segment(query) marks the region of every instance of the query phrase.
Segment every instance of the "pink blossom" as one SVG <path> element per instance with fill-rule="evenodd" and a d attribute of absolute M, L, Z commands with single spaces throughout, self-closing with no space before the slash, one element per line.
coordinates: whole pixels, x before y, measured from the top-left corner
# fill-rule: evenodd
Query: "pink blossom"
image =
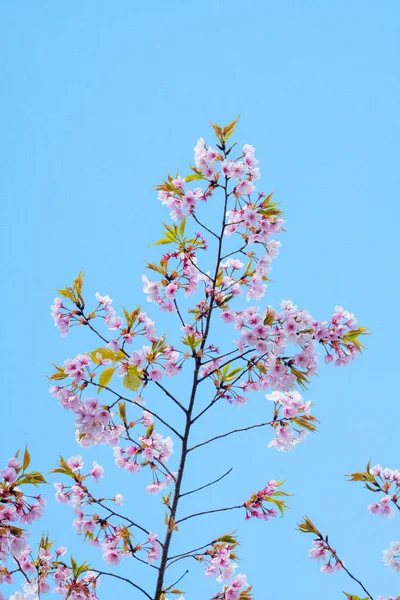
<path fill-rule="evenodd" d="M 67 461 L 68 466 L 70 467 L 73 472 L 76 472 L 83 468 L 84 464 L 84 462 L 82 456 L 71 456 Z"/>
<path fill-rule="evenodd" d="M 94 461 L 92 466 L 91 475 L 95 482 L 98 483 L 99 479 L 104 477 L 103 472 L 104 474 L 104 468 L 101 466 L 95 461 Z"/>
<path fill-rule="evenodd" d="M 122 506 L 123 505 L 124 497 L 120 494 L 116 494 L 114 498 L 113 499 L 114 503 L 118 506 Z"/>

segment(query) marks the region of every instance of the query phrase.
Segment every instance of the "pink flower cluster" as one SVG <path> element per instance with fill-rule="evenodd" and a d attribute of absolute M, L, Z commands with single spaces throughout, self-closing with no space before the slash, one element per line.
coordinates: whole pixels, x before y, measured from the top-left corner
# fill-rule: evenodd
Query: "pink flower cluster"
<path fill-rule="evenodd" d="M 62 337 L 66 337 L 68 333 L 69 329 L 71 323 L 72 313 L 64 307 L 62 299 L 58 297 L 54 298 L 54 303 L 51 307 L 51 316 L 54 322 L 55 327 L 56 327 L 60 330 Z"/>
<path fill-rule="evenodd" d="M 148 428 L 145 435 L 138 436 L 140 443 L 123 448 L 118 446 L 114 448 L 114 452 L 115 462 L 117 466 L 130 472 L 138 472 L 142 466 L 150 465 L 153 476 L 153 483 L 146 487 L 146 491 L 151 494 L 157 493 L 169 486 L 173 479 L 169 473 L 165 474 L 165 479 L 161 482 L 157 474 L 161 472 L 156 463 L 165 464 L 173 453 L 173 443 L 170 437 L 164 438 L 153 430 L 151 415 L 144 410 L 142 421 Z M 141 458 L 141 463 L 138 462 Z"/>
<path fill-rule="evenodd" d="M 12 600 L 39 600 L 42 594 L 48 593 L 51 591 L 57 594 L 62 594 L 64 598 L 69 598 L 72 600 L 97 600 L 96 590 L 98 577 L 95 573 L 89 571 L 87 567 L 83 568 L 82 576 L 74 573 L 74 569 L 69 567 L 65 563 L 60 564 L 60 558 L 65 555 L 67 549 L 62 547 L 58 549 L 55 553 L 51 552 L 51 544 L 46 543 L 42 540 L 37 559 L 28 559 L 26 553 L 20 556 L 18 560 L 24 573 L 27 577 L 33 574 L 39 573 L 34 579 L 30 578 L 27 582 L 22 585 L 23 593 L 17 592 L 9 598 Z M 49 575 L 54 578 L 55 587 L 52 590 L 48 581 Z M 0 593 L 0 598 L 4 597 Z"/>
<path fill-rule="evenodd" d="M 383 561 L 385 565 L 391 568 L 394 573 L 400 573 L 400 542 L 391 542 L 389 548 L 383 551 Z"/>
<path fill-rule="evenodd" d="M 222 598 L 225 600 L 239 600 L 241 595 L 244 590 L 249 588 L 246 575 L 240 574 L 234 578 L 229 586 L 225 588 L 223 594 Z"/>
<path fill-rule="evenodd" d="M 234 572 L 238 565 L 235 561 L 235 555 L 233 552 L 233 548 L 231 545 L 223 543 L 216 543 L 207 551 L 206 555 L 208 563 L 205 573 L 207 577 L 215 578 L 219 582 L 224 582 L 228 580 L 233 576 Z"/>
<path fill-rule="evenodd" d="M 132 312 L 133 318 L 124 328 L 124 319 L 118 315 L 112 305 L 112 300 L 108 295 L 103 296 L 96 292 L 97 306 L 87 317 L 83 311 L 84 306 L 82 298 L 78 299 L 75 294 L 71 293 L 71 288 L 67 288 L 59 291 L 76 306 L 72 309 L 65 306 L 64 301 L 58 297 L 54 299 L 54 303 L 51 307 L 51 316 L 56 327 L 60 330 L 62 337 L 67 336 L 70 326 L 88 325 L 90 321 L 96 318 L 101 318 L 107 326 L 110 331 L 119 331 L 118 338 L 110 341 L 109 345 L 116 353 L 125 343 L 131 344 L 135 336 L 142 335 L 151 342 L 158 341 L 157 333 L 152 320 L 148 317 L 146 313 L 139 310 Z"/>
<path fill-rule="evenodd" d="M 0 486 L 0 558 L 1 562 L 0 575 L 0 583 L 14 584 L 13 573 L 21 572 L 26 580 L 22 587 L 22 592 L 17 591 L 10 596 L 10 600 L 38 600 L 42 595 L 51 591 L 65 596 L 73 600 L 96 600 L 95 588 L 98 576 L 83 569 L 84 576 L 80 577 L 64 563 L 61 564 L 60 558 L 66 554 L 66 548 L 62 547 L 53 552 L 47 538 L 42 537 L 35 557 L 27 539 L 28 533 L 18 525 L 30 524 L 42 516 L 45 501 L 41 496 L 25 495 L 21 490 L 21 486 L 29 484 L 39 485 L 46 482 L 39 472 L 28 472 L 30 457 L 26 449 L 21 462 L 17 455 L 9 460 L 7 467 L 0 472 L 2 479 Z M 103 468 L 94 461 L 90 474 L 96 482 L 103 474 Z M 84 465 L 80 457 L 71 457 L 69 464 L 71 471 L 77 471 Z M 14 560 L 16 568 L 11 571 L 6 565 L 9 559 Z M 49 580 L 50 576 L 54 577 L 55 586 L 52 591 Z M 4 596 L 0 592 L 0 600 L 4 600 Z"/>
<path fill-rule="evenodd" d="M 334 549 L 329 546 L 323 539 L 317 539 L 313 541 L 313 548 L 309 550 L 309 557 L 318 561 L 327 561 L 320 569 L 322 573 L 332 574 L 336 571 L 339 571 L 343 568 L 341 563 L 336 556 Z"/>
<path fill-rule="evenodd" d="M 76 434 L 76 438 L 79 444 L 83 447 L 89 447 L 95 445 L 107 445 L 114 446 L 119 443 L 120 437 L 126 429 L 121 425 L 116 426 L 113 422 L 113 413 L 99 403 L 98 398 L 86 398 L 82 400 L 79 394 L 72 390 L 66 387 L 52 386 L 50 390 L 51 395 L 58 400 L 64 409 L 72 411 L 75 416 Z"/>
<path fill-rule="evenodd" d="M 20 460 L 16 457 L 12 457 L 8 461 L 7 467 L 0 471 L 1 480 L 0 485 L 0 560 L 6 562 L 9 557 L 22 555 L 28 548 L 26 531 L 18 526 L 33 523 L 41 518 L 46 501 L 39 495 L 27 497 L 21 490 L 21 486 L 30 483 L 39 484 L 44 482 L 42 475 L 39 480 L 36 474 L 26 473 Z"/>
<path fill-rule="evenodd" d="M 160 544 L 157 540 L 157 536 L 153 534 L 148 534 L 147 539 L 141 544 L 132 545 L 133 536 L 129 527 L 122 524 L 113 524 L 111 520 L 122 518 L 112 509 L 105 505 L 106 499 L 97 499 L 89 492 L 86 481 L 89 476 L 97 483 L 103 475 L 104 470 L 98 463 L 94 462 L 90 471 L 86 474 L 81 473 L 85 463 L 81 456 L 74 456 L 65 461 L 61 460 L 61 468 L 57 470 L 72 478 L 74 482 L 71 486 L 60 483 L 53 484 L 56 490 L 56 499 L 58 503 L 71 505 L 75 514 L 74 527 L 79 534 L 83 535 L 90 545 L 101 547 L 104 560 L 111 565 L 117 565 L 122 557 L 135 554 L 140 551 L 146 552 L 147 560 L 150 564 L 159 557 Z M 88 509 L 95 506 L 108 512 L 103 518 L 98 513 L 88 514 Z M 108 500 L 119 506 L 123 503 L 122 495 L 118 494 Z"/>
<path fill-rule="evenodd" d="M 148 264 L 148 268 L 162 275 L 162 280 L 155 282 L 150 280 L 146 275 L 142 275 L 143 286 L 143 290 L 147 297 L 148 302 L 154 303 L 164 312 L 168 312 L 172 313 L 176 312 L 176 306 L 175 302 L 179 290 L 183 290 L 186 297 L 194 295 L 198 288 L 199 282 L 205 279 L 205 276 L 201 274 L 198 268 L 195 250 L 204 250 L 208 248 L 206 242 L 200 233 L 196 233 L 195 238 L 187 241 L 187 245 L 175 251 L 164 254 L 161 259 L 159 266 L 152 264 Z"/>
<path fill-rule="evenodd" d="M 318 362 L 316 342 L 324 347 L 329 358 L 326 362 L 335 361 L 336 366 L 343 366 L 355 358 L 359 351 L 356 344 L 345 339 L 352 332 L 358 332 L 355 317 L 338 306 L 329 323 L 314 321 L 307 311 L 299 309 L 290 301 L 282 301 L 281 306 L 283 310 L 277 313 L 270 305 L 264 313 L 259 313 L 255 307 L 250 307 L 238 312 L 231 310 L 222 312 L 221 317 L 225 323 L 233 323 L 236 330 L 240 331 L 240 340 L 236 342 L 241 353 L 251 347 L 261 355 L 267 374 L 260 378 L 260 382 L 249 382 L 247 387 L 253 390 L 267 387 L 288 392 L 296 383 L 296 375 L 293 369 L 303 369 L 306 377 L 310 378 L 316 374 Z M 287 359 L 288 346 L 300 346 L 301 351 Z"/>
<path fill-rule="evenodd" d="M 179 353 L 171 346 L 165 345 L 161 351 L 155 352 L 153 347 L 147 346 L 142 346 L 141 350 L 133 351 L 126 359 L 122 359 L 119 363 L 118 376 L 125 376 L 129 371 L 129 367 L 136 367 L 140 374 L 144 374 L 145 380 L 159 382 L 163 379 L 163 375 L 169 377 L 173 377 L 177 375 L 182 367 L 179 364 Z"/>
<path fill-rule="evenodd" d="M 310 431 L 299 428 L 302 424 L 312 430 L 315 428 L 313 424 L 314 419 L 310 416 L 311 402 L 305 402 L 298 391 L 284 392 L 275 391 L 265 396 L 268 400 L 274 402 L 275 408 L 274 422 L 272 424 L 275 430 L 276 437 L 267 446 L 273 447 L 280 451 L 289 451 L 293 449 L 295 445 L 303 441 Z M 290 424 L 292 422 L 297 425 L 296 431 Z"/>
<path fill-rule="evenodd" d="M 246 513 L 246 519 L 255 518 L 267 521 L 279 515 L 275 509 L 268 508 L 263 504 L 266 502 L 271 502 L 271 500 L 274 496 L 278 488 L 281 484 L 272 479 L 264 489 L 252 495 L 250 499 L 245 503 Z"/>
<path fill-rule="evenodd" d="M 246 300 L 258 301 L 264 296 L 267 289 L 267 277 L 272 267 L 272 261 L 278 256 L 281 244 L 277 240 L 270 239 L 273 235 L 281 233 L 284 222 L 282 219 L 272 219 L 266 215 L 263 207 L 266 202 L 263 195 L 259 194 L 257 202 L 244 201 L 242 208 L 228 211 L 228 225 L 225 230 L 225 235 L 231 235 L 237 232 L 245 239 L 247 247 L 255 244 L 261 246 L 264 252 L 257 261 L 252 270 L 248 274 L 248 264 L 245 271 L 237 273 L 233 279 L 232 276 L 225 277 L 220 290 L 218 291 L 220 303 L 229 302 L 230 296 L 236 297 L 242 294 L 241 286 L 247 287 Z M 222 263 L 222 268 L 226 269 L 226 263 Z M 241 263 L 240 270 L 245 266 Z"/>
<path fill-rule="evenodd" d="M 59 566 L 54 575 L 54 579 L 58 584 L 54 591 L 59 594 L 63 594 L 64 598 L 68 598 L 71 600 L 97 600 L 96 589 L 99 576 L 89 571 L 77 580 L 72 570 L 65 566 Z"/>
<path fill-rule="evenodd" d="M 370 504 L 367 509 L 373 514 L 384 517 L 389 518 L 393 517 L 395 514 L 394 506 L 397 506 L 397 503 L 400 497 L 400 473 L 397 469 L 393 470 L 388 468 L 382 469 L 381 465 L 376 465 L 370 469 L 369 473 L 374 476 L 377 488 L 386 494 L 376 503 Z"/>
<path fill-rule="evenodd" d="M 197 203 L 200 200 L 205 201 L 212 193 L 208 190 L 204 193 L 201 188 L 198 187 L 192 190 L 188 189 L 184 190 L 185 180 L 179 177 L 178 177 L 171 181 L 170 190 L 160 190 L 158 194 L 158 199 L 171 210 L 170 214 L 171 220 L 180 222 L 184 219 L 186 215 L 193 213 Z"/>

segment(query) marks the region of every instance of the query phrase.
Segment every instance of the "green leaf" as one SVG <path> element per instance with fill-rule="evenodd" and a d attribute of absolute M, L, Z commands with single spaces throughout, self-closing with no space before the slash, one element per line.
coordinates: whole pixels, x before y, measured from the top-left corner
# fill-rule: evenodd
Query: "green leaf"
<path fill-rule="evenodd" d="M 54 364 L 53 366 L 57 369 L 57 372 L 50 376 L 50 380 L 62 380 L 68 377 L 68 375 L 63 371 L 65 370 L 61 368 Z"/>
<path fill-rule="evenodd" d="M 234 132 L 236 128 L 236 125 L 240 117 L 237 117 L 234 121 L 224 128 L 223 133 L 225 143 Z"/>
<path fill-rule="evenodd" d="M 139 388 L 142 382 L 142 381 L 134 371 L 133 369 L 131 370 L 128 366 L 128 371 L 123 380 L 123 384 L 125 388 L 129 389 L 136 392 Z"/>
<path fill-rule="evenodd" d="M 179 229 L 179 235 L 182 237 L 185 231 L 186 221 L 186 216 L 181 223 Z"/>
<path fill-rule="evenodd" d="M 78 567 L 76 562 L 71 555 L 71 566 L 74 578 L 76 579 L 77 575 L 77 571 Z"/>
<path fill-rule="evenodd" d="M 35 486 L 36 487 L 41 484 L 45 484 L 47 483 L 43 476 L 40 472 L 31 472 L 29 473 L 25 473 L 22 477 L 17 480 L 18 485 L 31 484 Z"/>
<path fill-rule="evenodd" d="M 355 345 L 360 352 L 364 347 L 358 338 L 365 335 L 370 335 L 371 333 L 367 328 L 361 327 L 356 328 L 358 329 L 351 330 L 342 337 L 345 342 L 349 342 Z"/>
<path fill-rule="evenodd" d="M 73 291 L 72 288 L 66 287 L 68 288 L 62 289 L 58 289 L 57 291 L 62 297 L 71 301 L 72 301 L 74 304 L 76 299 Z"/>
<path fill-rule="evenodd" d="M 312 522 L 308 517 L 305 517 L 302 522 L 298 525 L 298 530 L 303 533 L 312 533 L 316 535 L 320 535 L 320 533 L 313 523 Z"/>
<path fill-rule="evenodd" d="M 110 359 L 114 363 L 118 362 L 127 357 L 125 355 L 120 349 L 117 353 L 108 348 L 99 348 L 89 353 L 92 360 L 95 364 L 100 364 L 99 358 L 95 355 L 100 354 L 103 360 Z"/>
<path fill-rule="evenodd" d="M 25 470 L 29 467 L 30 463 L 30 455 L 28 450 L 26 446 L 23 459 L 23 470 Z"/>
<path fill-rule="evenodd" d="M 125 402 L 119 402 L 118 405 L 118 413 L 122 421 L 126 422 L 126 406 Z"/>
<path fill-rule="evenodd" d="M 185 178 L 185 182 L 189 182 L 199 180 L 204 180 L 206 179 L 203 174 L 199 173 L 194 173 L 192 176 L 192 174 L 186 177 Z"/>
<path fill-rule="evenodd" d="M 349 600 L 370 600 L 367 598 L 361 598 L 358 596 L 346 593 L 347 592 L 343 592 L 344 594 L 348 599 Z"/>
<path fill-rule="evenodd" d="M 104 387 L 108 385 L 108 384 L 111 380 L 116 369 L 116 367 L 111 367 L 113 368 L 104 369 L 101 373 L 99 379 L 99 384 Z M 99 390 L 99 394 L 101 390 L 101 388 L 100 387 Z"/>
<path fill-rule="evenodd" d="M 237 544 L 237 540 L 231 535 L 233 534 L 226 534 L 226 535 L 219 537 L 218 537 L 216 541 L 225 543 L 230 544 Z"/>

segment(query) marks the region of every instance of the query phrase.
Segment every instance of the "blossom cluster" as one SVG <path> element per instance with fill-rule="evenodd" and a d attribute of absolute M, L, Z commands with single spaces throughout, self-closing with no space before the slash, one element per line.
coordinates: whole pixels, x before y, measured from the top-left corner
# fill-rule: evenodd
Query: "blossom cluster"
<path fill-rule="evenodd" d="M 40 472 L 27 472 L 30 462 L 29 453 L 26 449 L 22 460 L 19 459 L 19 453 L 9 459 L 6 467 L 0 471 L 0 560 L 5 563 L 10 558 L 17 557 L 30 552 L 27 539 L 27 534 L 21 526 L 33 523 L 41 518 L 45 504 L 45 500 L 40 494 L 27 496 L 20 488 L 25 485 L 30 484 L 37 486 L 46 482 Z M 0 579 L 8 577 L 6 568 L 5 575 L 1 574 Z"/>
<path fill-rule="evenodd" d="M 160 273 L 164 277 L 160 282 L 152 283 L 145 276 L 145 293 L 149 294 L 148 299 L 158 304 L 161 309 L 173 312 L 175 308 L 169 300 L 170 293 L 175 298 L 181 276 L 186 277 L 183 269 L 189 269 L 189 274 L 195 278 L 195 285 L 184 286 L 187 295 L 193 293 L 199 281 L 206 283 L 206 296 L 213 298 L 217 306 L 224 306 L 233 298 L 241 295 L 243 286 L 248 287 L 247 298 L 257 300 L 265 294 L 267 275 L 271 268 L 271 262 L 278 255 L 280 244 L 270 238 L 274 235 L 281 232 L 284 221 L 276 204 L 271 201 L 272 194 L 267 197 L 262 193 L 258 193 L 256 198 L 250 198 L 256 191 L 255 183 L 260 177 L 254 146 L 247 144 L 243 146 L 241 155 L 235 160 L 225 158 L 223 145 L 220 152 L 212 147 L 207 147 L 201 137 L 194 150 L 195 174 L 187 177 L 170 178 L 157 188 L 161 202 L 172 210 L 170 214 L 172 220 L 182 222 L 181 228 L 167 227 L 165 237 L 156 244 L 177 243 L 177 250 L 163 257 L 159 266 L 149 265 L 151 269 Z M 206 244 L 200 245 L 198 241 L 201 234 L 197 233 L 195 239 L 186 240 L 183 236 L 186 216 L 192 216 L 198 221 L 195 211 L 199 200 L 205 201 L 212 197 L 215 190 L 220 186 L 228 195 L 228 185 L 232 186 L 229 194 L 234 201 L 234 207 L 226 212 L 226 222 L 223 232 L 226 237 L 236 233 L 245 242 L 240 252 L 247 257 L 246 266 L 237 258 L 220 262 L 218 276 L 215 281 L 206 273 L 198 268 L 195 250 L 200 248 L 204 249 Z M 191 189 L 187 185 L 194 180 L 204 180 L 208 183 L 205 191 L 198 187 Z M 168 272 L 165 266 L 171 256 L 180 259 L 181 263 Z M 263 255 L 258 259 L 254 251 L 245 253 L 246 246 L 263 247 Z M 220 179 L 225 181 L 225 185 L 218 183 Z M 164 297 L 159 294 L 164 287 Z"/>
<path fill-rule="evenodd" d="M 278 516 L 277 508 L 282 515 L 287 505 L 285 501 L 280 498 L 290 495 L 280 490 L 279 489 L 284 482 L 278 482 L 274 480 L 270 480 L 267 484 L 265 488 L 252 495 L 244 504 L 246 511 L 246 519 L 255 518 L 267 521 Z M 267 504 L 273 504 L 276 508 L 270 508 L 264 505 Z"/>
<path fill-rule="evenodd" d="M 395 513 L 395 508 L 400 509 L 399 499 L 400 495 L 400 473 L 397 469 L 393 470 L 389 468 L 383 468 L 378 464 L 372 467 L 369 462 L 366 467 L 366 471 L 357 472 L 349 475 L 351 481 L 356 481 L 363 482 L 366 488 L 370 491 L 384 494 L 377 502 L 369 504 L 367 509 L 373 514 L 387 518 L 394 517 Z"/>
<path fill-rule="evenodd" d="M 313 541 L 313 547 L 309 551 L 309 557 L 318 561 L 326 561 L 320 569 L 322 573 L 326 573 L 331 574 L 336 571 L 340 571 L 343 567 L 342 562 L 336 557 L 336 552 L 327 542 L 322 539 L 317 539 Z"/>
<path fill-rule="evenodd" d="M 107 295 L 95 294 L 97 302 L 96 308 L 88 314 L 84 312 L 85 304 L 82 294 L 83 276 L 81 272 L 74 282 L 73 286 L 58 290 L 62 298 L 56 297 L 51 308 L 51 316 L 56 327 L 60 330 L 62 337 L 67 335 L 71 326 L 91 326 L 90 322 L 97 318 L 103 320 L 109 330 L 117 332 L 118 337 L 110 342 L 110 346 L 116 351 L 125 344 L 131 344 L 134 338 L 141 335 L 151 342 L 158 340 L 154 322 L 145 313 L 137 309 L 130 313 L 124 309 L 125 323 L 123 317 L 118 315 L 112 304 L 112 299 Z M 66 300 L 72 303 L 73 307 L 63 304 Z"/>
<path fill-rule="evenodd" d="M 321 572 L 331 574 L 342 569 L 344 564 L 338 557 L 335 550 L 328 542 L 328 536 L 324 537 L 308 517 L 305 517 L 298 527 L 300 532 L 308 534 L 313 534 L 314 538 L 313 543 L 313 547 L 308 551 L 309 558 L 319 561 L 325 561 L 321 568 Z"/>
<path fill-rule="evenodd" d="M 31 548 L 27 547 L 18 557 L 19 570 L 23 573 L 27 581 L 22 586 L 22 592 L 18 591 L 10 596 L 8 600 L 40 600 L 43 594 L 51 592 L 62 595 L 73 600 L 97 600 L 96 591 L 99 575 L 91 571 L 87 565 L 78 566 L 72 558 L 69 567 L 62 558 L 68 550 L 64 547 L 58 548 L 54 553 L 51 548 L 53 544 L 46 538 L 42 537 L 39 546 L 37 557 L 33 557 Z M 12 578 L 8 577 L 5 581 L 12 584 Z M 3 596 L 0 591 L 0 600 L 5 600 Z M 52 580 L 55 585 L 50 585 Z"/>
<path fill-rule="evenodd" d="M 384 564 L 392 569 L 394 573 L 400 573 L 400 542 L 391 542 L 389 548 L 383 551 L 383 560 Z"/>
<path fill-rule="evenodd" d="M 52 385 L 49 391 L 66 410 L 70 410 L 75 414 L 76 438 L 80 446 L 107 445 L 113 447 L 116 465 L 130 472 L 138 472 L 142 466 L 150 466 L 153 477 L 153 483 L 146 487 L 149 493 L 156 493 L 171 483 L 172 479 L 171 474 L 160 470 L 159 466 L 163 467 L 172 454 L 173 443 L 170 437 L 164 438 L 154 430 L 154 421 L 151 411 L 142 409 L 145 400 L 140 396 L 127 401 L 141 410 L 141 416 L 134 421 L 128 422 L 126 414 L 126 402 L 119 403 L 117 415 L 111 410 L 112 406 L 101 405 L 98 398 L 83 398 L 83 391 L 93 383 L 100 367 L 109 365 L 113 361 L 115 366 L 101 371 L 98 378 L 100 388 L 107 387 L 115 371 L 123 377 L 124 386 L 135 390 L 141 382 L 140 377 L 144 374 L 156 382 L 162 370 L 147 367 L 154 360 L 158 360 L 159 355 L 165 356 L 164 372 L 172 375 L 177 354 L 162 343 L 157 342 L 141 350 L 132 352 L 127 358 L 122 352 L 122 357 L 111 350 L 101 348 L 89 354 L 79 354 L 73 359 L 67 359 L 50 379 L 55 382 L 69 378 L 73 381 L 67 385 Z M 131 435 L 132 427 L 143 425 L 145 429 L 144 434 L 138 434 L 136 441 Z M 128 441 L 126 448 L 121 446 L 121 439 Z M 162 472 L 165 479 L 160 482 L 158 474 Z M 115 421 L 118 415 L 120 422 Z"/>
<path fill-rule="evenodd" d="M 382 469 L 381 465 L 376 465 L 369 470 L 369 472 L 375 480 L 370 482 L 377 490 L 383 492 L 385 495 L 376 503 L 370 504 L 367 509 L 373 514 L 385 517 L 393 517 L 395 514 L 394 506 L 399 507 L 397 503 L 400 496 L 400 473 L 397 469 L 393 470 L 388 468 Z"/>
<path fill-rule="evenodd" d="M 289 451 L 293 449 L 295 445 L 303 441 L 308 434 L 316 429 L 315 423 L 316 419 L 310 415 L 311 405 L 310 401 L 305 402 L 299 392 L 295 390 L 290 392 L 280 392 L 276 391 L 266 395 L 267 399 L 275 404 L 274 419 L 272 426 L 275 430 L 276 437 L 269 443 L 269 447 L 273 447 L 280 451 Z M 292 425 L 297 427 L 293 429 Z"/>
<path fill-rule="evenodd" d="M 224 586 L 224 589 L 222 593 L 219 593 L 212 598 L 212 600 L 250 600 L 251 586 L 248 586 L 247 579 L 246 575 L 238 574 L 232 581 L 230 585 Z"/>
<path fill-rule="evenodd" d="M 96 499 L 88 489 L 86 480 L 90 476 L 96 483 L 103 475 L 104 469 L 95 461 L 87 474 L 82 473 L 84 462 L 81 456 L 73 456 L 66 461 L 60 457 L 60 466 L 54 472 L 62 474 L 72 479 L 73 483 L 69 485 L 58 483 L 53 484 L 56 490 L 56 499 L 59 504 L 70 504 L 74 511 L 75 517 L 73 525 L 78 534 L 83 535 L 90 545 L 97 547 L 101 547 L 104 560 L 111 565 L 117 565 L 122 557 L 135 555 L 141 551 L 146 552 L 146 558 L 149 564 L 158 559 L 160 546 L 155 534 L 148 533 L 146 539 L 140 544 L 133 543 L 132 522 L 118 514 L 113 509 L 106 505 L 107 499 Z M 120 493 L 107 500 L 119 506 L 123 503 L 123 498 Z M 92 506 L 107 512 L 101 516 L 96 512 L 88 515 L 88 511 Z M 127 523 L 120 523 L 120 518 Z"/>
<path fill-rule="evenodd" d="M 259 312 L 256 307 L 249 307 L 240 311 L 228 310 L 221 313 L 222 320 L 226 323 L 232 323 L 235 329 L 240 332 L 240 339 L 236 342 L 240 353 L 255 351 L 260 355 L 259 361 L 263 368 L 257 380 L 251 379 L 242 385 L 243 389 L 255 391 L 267 387 L 281 391 L 290 391 L 299 381 L 299 377 L 306 381 L 316 374 L 318 363 L 317 343 L 326 350 L 325 362 L 334 362 L 336 366 L 344 366 L 356 357 L 361 347 L 357 337 L 365 333 L 365 329 L 357 327 L 357 321 L 353 315 L 336 306 L 335 311 L 329 322 L 319 322 L 314 320 L 308 311 L 299 308 L 290 301 L 281 301 L 282 311 L 276 311 L 270 306 L 263 312 Z M 290 349 L 297 345 L 301 350 L 290 357 Z"/>
<path fill-rule="evenodd" d="M 164 438 L 159 434 L 154 431 L 151 415 L 145 411 L 143 413 L 142 422 L 147 424 L 148 428 L 145 434 L 138 437 L 140 442 L 133 445 L 129 445 L 124 448 L 118 446 L 114 448 L 114 452 L 115 462 L 117 466 L 130 472 L 138 472 L 142 466 L 150 465 L 153 478 L 153 483 L 146 486 L 146 491 L 151 494 L 155 494 L 169 486 L 173 479 L 172 475 L 168 472 L 164 474 L 165 479 L 161 482 L 159 478 L 160 471 L 154 461 L 158 461 L 163 467 L 173 453 L 173 443 L 170 437 Z"/>
<path fill-rule="evenodd" d="M 121 425 L 116 425 L 113 421 L 113 413 L 107 407 L 100 405 L 98 398 L 86 398 L 82 399 L 81 394 L 75 390 L 67 387 L 53 386 L 49 389 L 52 396 L 58 400 L 63 408 L 72 411 L 75 417 L 76 433 L 76 438 L 79 444 L 83 447 L 87 447 L 95 445 L 107 445 L 114 446 L 119 443 L 120 438 L 126 429 Z"/>
<path fill-rule="evenodd" d="M 237 543 L 232 537 L 231 543 L 219 542 L 214 543 L 204 554 L 204 559 L 207 563 L 207 567 L 205 573 L 207 577 L 215 578 L 219 582 L 224 582 L 230 579 L 233 575 L 237 567 L 236 556 L 234 549 Z"/>
<path fill-rule="evenodd" d="M 177 311 L 176 299 L 179 290 L 183 290 L 186 297 L 193 296 L 196 292 L 201 281 L 207 279 L 206 275 L 202 274 L 197 264 L 196 250 L 207 250 L 207 242 L 198 231 L 192 239 L 183 237 L 185 222 L 179 229 L 166 226 L 166 237 L 163 243 L 171 243 L 171 237 L 177 246 L 177 250 L 166 252 L 161 258 L 158 265 L 153 263 L 148 263 L 147 268 L 161 275 L 161 280 L 152 282 L 144 273 L 142 277 L 143 285 L 143 291 L 147 296 L 147 301 L 156 304 L 161 311 L 173 313 Z"/>
<path fill-rule="evenodd" d="M 22 592 L 18 591 L 10 596 L 10 600 L 39 600 L 41 595 L 52 591 L 74 600 L 93 600 L 97 598 L 95 591 L 98 575 L 90 572 L 88 567 L 82 565 L 78 573 L 76 563 L 69 567 L 62 559 L 68 550 L 61 546 L 55 552 L 51 549 L 54 544 L 42 535 L 36 554 L 28 542 L 28 533 L 18 525 L 31 524 L 42 516 L 45 502 L 41 495 L 26 495 L 21 491 L 21 487 L 30 484 L 36 486 L 46 483 L 41 473 L 28 470 L 30 463 L 30 455 L 27 448 L 20 461 L 19 452 L 9 460 L 7 465 L 0 473 L 2 479 L 0 483 L 0 583 L 14 584 L 13 574 L 21 573 L 26 580 L 22 587 Z M 102 475 L 102 468 L 95 462 L 91 472 L 92 477 L 97 481 Z M 14 563 L 12 571 L 7 564 L 10 559 Z M 79 457 L 73 457 L 74 466 Z M 0 593 L 0 600 L 4 600 L 4 596 Z M 54 582 L 54 586 L 51 585 L 50 576 Z"/>

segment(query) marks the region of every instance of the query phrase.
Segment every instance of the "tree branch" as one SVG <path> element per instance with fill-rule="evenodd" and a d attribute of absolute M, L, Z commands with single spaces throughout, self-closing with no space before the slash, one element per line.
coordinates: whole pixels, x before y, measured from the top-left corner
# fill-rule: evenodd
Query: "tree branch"
<path fill-rule="evenodd" d="M 139 407 L 143 410 L 143 406 L 139 403 L 129 399 L 116 392 L 109 387 L 102 385 L 98 383 L 95 383 L 89 380 L 84 380 L 84 382 L 100 388 L 105 389 L 116 396 L 121 400 Z M 182 439 L 182 435 L 172 426 L 163 419 L 156 413 L 147 408 L 145 410 L 157 419 L 175 433 L 178 437 Z"/>
<path fill-rule="evenodd" d="M 224 508 L 210 510 L 197 513 L 190 515 L 176 521 L 176 525 L 190 519 L 200 516 L 208 514 L 216 513 L 234 510 L 243 508 L 245 504 L 241 504 L 236 506 Z"/>
<path fill-rule="evenodd" d="M 106 572 L 94 569 L 90 570 L 96 573 L 100 576 L 102 575 L 112 577 L 128 583 L 143 593 L 149 600 L 153 600 L 151 596 L 142 588 L 141 587 L 130 580 L 126 578 L 113 573 Z"/>
<path fill-rule="evenodd" d="M 233 467 L 217 479 L 207 484 L 193 490 L 180 494 L 180 498 L 194 493 L 204 489 L 216 483 L 217 483 L 223 479 L 231 473 L 233 469 Z M 189 453 L 190 449 L 188 449 Z"/>
<path fill-rule="evenodd" d="M 173 400 L 173 402 L 177 404 L 182 410 L 183 412 L 187 413 L 187 411 L 185 407 L 162 385 L 158 382 L 156 380 L 155 383 L 169 398 Z"/>
<path fill-rule="evenodd" d="M 219 236 L 209 228 L 201 222 L 200 221 L 197 217 L 193 211 L 192 216 L 197 223 L 212 235 L 217 239 L 219 239 Z"/>
<path fill-rule="evenodd" d="M 196 445 L 188 449 L 188 453 L 198 448 L 208 444 L 216 440 L 221 439 L 227 437 L 236 433 L 247 431 L 257 428 L 263 427 L 274 424 L 274 421 L 270 421 L 258 424 L 257 424 L 242 428 L 233 430 L 229 432 L 211 438 L 206 441 Z"/>

